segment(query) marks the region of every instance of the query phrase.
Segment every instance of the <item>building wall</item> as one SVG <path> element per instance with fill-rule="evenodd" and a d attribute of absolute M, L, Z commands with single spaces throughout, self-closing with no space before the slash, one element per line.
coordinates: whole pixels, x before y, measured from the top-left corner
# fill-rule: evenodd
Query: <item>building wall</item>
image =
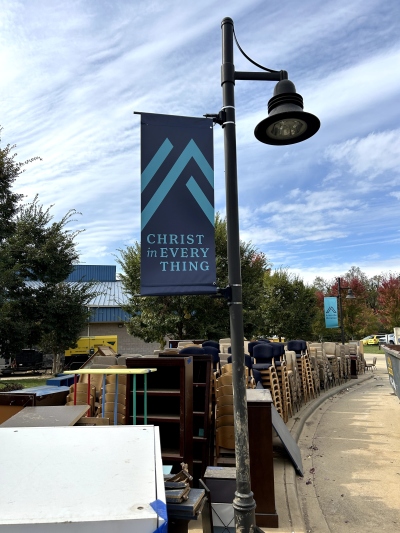
<path fill-rule="evenodd" d="M 140 339 L 132 336 L 128 334 L 125 326 L 119 327 L 117 323 L 92 323 L 81 332 L 81 336 L 118 335 L 118 352 L 121 354 L 130 354 L 153 355 L 154 351 L 160 349 L 159 343 L 146 343 Z"/>

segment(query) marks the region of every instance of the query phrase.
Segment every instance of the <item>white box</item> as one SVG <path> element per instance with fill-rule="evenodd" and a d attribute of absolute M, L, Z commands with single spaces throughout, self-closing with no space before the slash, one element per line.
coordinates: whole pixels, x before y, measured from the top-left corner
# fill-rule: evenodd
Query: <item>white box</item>
<path fill-rule="evenodd" d="M 214 531 L 217 533 L 234 533 L 235 529 L 234 514 L 234 510 L 232 504 L 224 503 L 212 503 L 212 514 Z"/>
<path fill-rule="evenodd" d="M 157 500 L 157 508 L 166 513 L 164 484 L 158 428 L 153 426 L 74 426 L 70 427 L 0 428 L 0 447 L 2 454 L 0 493 L 0 533 L 108 533 L 112 531 L 120 533 L 153 533 L 164 521 L 150 504 Z"/>

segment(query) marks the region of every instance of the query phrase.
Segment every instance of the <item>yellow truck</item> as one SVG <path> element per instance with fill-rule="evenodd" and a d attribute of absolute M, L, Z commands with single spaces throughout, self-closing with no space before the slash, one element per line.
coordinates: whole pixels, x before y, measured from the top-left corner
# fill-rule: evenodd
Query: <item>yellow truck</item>
<path fill-rule="evenodd" d="M 118 339 L 117 335 L 106 335 L 104 336 L 83 336 L 78 339 L 76 348 L 71 348 L 65 351 L 65 368 L 73 370 L 80 367 L 90 356 L 94 354 L 99 346 L 110 346 L 117 354 L 118 350 Z"/>

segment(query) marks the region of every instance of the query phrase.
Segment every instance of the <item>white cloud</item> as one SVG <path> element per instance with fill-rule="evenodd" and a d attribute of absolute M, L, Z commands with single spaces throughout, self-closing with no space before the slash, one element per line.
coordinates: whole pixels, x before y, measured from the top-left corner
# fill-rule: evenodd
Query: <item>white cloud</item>
<path fill-rule="evenodd" d="M 351 173 L 371 180 L 386 172 L 393 172 L 398 173 L 400 166 L 400 145 L 399 141 L 400 129 L 395 130 L 369 134 L 366 138 L 357 138 L 351 139 L 342 143 L 331 146 L 326 149 L 326 157 L 332 162 L 348 166 Z"/>

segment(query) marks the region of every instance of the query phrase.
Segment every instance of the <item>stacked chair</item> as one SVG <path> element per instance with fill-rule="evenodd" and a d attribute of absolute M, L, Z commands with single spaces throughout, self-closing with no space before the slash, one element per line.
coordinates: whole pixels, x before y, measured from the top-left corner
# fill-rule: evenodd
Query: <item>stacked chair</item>
<path fill-rule="evenodd" d="M 70 391 L 66 399 L 66 405 L 89 405 L 90 407 L 88 414 L 91 417 L 95 416 L 97 408 L 96 399 L 96 387 L 92 384 L 89 392 L 89 385 L 86 383 L 76 382 L 76 388 L 74 383 L 70 387 Z"/>
<path fill-rule="evenodd" d="M 117 382 L 117 375 L 106 375 L 106 382 L 105 391 L 102 389 L 99 399 L 99 406 L 98 417 L 103 417 L 103 411 L 104 413 L 104 418 L 108 418 L 111 425 L 126 425 L 126 399 L 127 383 L 128 375 L 118 375 L 118 389 L 116 384 Z M 117 365 L 116 366 L 112 366 L 109 368 L 120 368 L 124 365 Z"/>
<path fill-rule="evenodd" d="M 232 373 L 227 368 L 215 382 L 216 409 L 215 416 L 215 440 L 216 464 L 235 464 L 235 457 L 234 453 L 235 449 L 234 426 L 233 401 Z M 231 364 L 228 366 L 231 368 Z"/>
<path fill-rule="evenodd" d="M 263 387 L 269 390 L 275 407 L 283 419 L 285 419 L 285 411 L 283 405 L 280 382 L 277 371 L 277 366 L 281 366 L 280 356 L 281 348 L 274 348 L 273 343 L 258 342 L 256 343 L 249 343 L 249 350 L 254 356 L 253 372 L 255 370 L 261 373 L 261 380 Z"/>
<path fill-rule="evenodd" d="M 314 381 L 310 358 L 309 354 L 307 352 L 307 343 L 303 340 L 291 340 L 293 341 L 288 341 L 287 346 L 288 351 L 294 351 L 296 354 L 297 365 L 302 387 L 302 396 L 305 403 L 307 403 L 310 399 L 315 397 Z"/>

